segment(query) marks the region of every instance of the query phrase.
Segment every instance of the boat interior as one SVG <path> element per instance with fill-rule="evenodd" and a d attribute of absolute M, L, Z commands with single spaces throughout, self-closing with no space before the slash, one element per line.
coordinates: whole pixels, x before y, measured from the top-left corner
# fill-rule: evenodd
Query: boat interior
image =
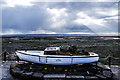
<path fill-rule="evenodd" d="M 70 56 L 75 55 L 94 55 L 94 53 L 85 51 L 83 49 L 81 52 L 71 51 L 65 51 L 61 49 L 58 47 L 49 47 L 47 48 L 43 51 L 31 50 L 19 51 L 21 52 L 30 54 L 39 55 L 72 55 Z"/>
<path fill-rule="evenodd" d="M 55 51 L 44 51 L 44 55 L 91 55 L 89 54 L 94 55 L 94 53 L 88 52 L 83 52 L 77 53 L 67 52 Z"/>
<path fill-rule="evenodd" d="M 81 51 L 83 52 L 75 52 L 78 50 L 71 48 L 66 51 L 65 52 L 62 48 L 61 50 L 60 47 L 47 47 L 44 51 L 44 55 L 95 55 L 93 53 L 87 52 L 83 50 Z"/>

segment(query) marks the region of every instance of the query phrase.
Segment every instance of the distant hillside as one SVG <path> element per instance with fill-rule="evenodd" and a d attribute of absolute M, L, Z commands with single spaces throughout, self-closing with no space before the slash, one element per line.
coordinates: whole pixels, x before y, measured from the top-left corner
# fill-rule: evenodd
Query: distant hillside
<path fill-rule="evenodd" d="M 18 37 L 16 36 L 21 37 L 27 36 L 30 37 L 28 36 L 35 37 L 44 37 L 57 36 L 99 36 L 95 34 L 10 34 L 8 35 L 2 35 L 2 37 Z"/>

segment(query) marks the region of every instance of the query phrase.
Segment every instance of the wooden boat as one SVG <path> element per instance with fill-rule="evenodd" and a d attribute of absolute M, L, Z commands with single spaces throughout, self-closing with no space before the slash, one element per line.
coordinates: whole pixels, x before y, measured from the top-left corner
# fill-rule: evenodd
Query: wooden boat
<path fill-rule="evenodd" d="M 66 54 L 62 52 L 61 52 L 59 47 L 48 47 L 43 51 L 29 50 L 25 51 L 27 50 L 17 50 L 16 53 L 18 57 L 22 60 L 23 60 L 36 63 L 45 64 L 60 65 L 66 65 L 81 64 L 95 62 L 96 62 L 100 59 L 99 58 L 98 54 L 91 52 L 87 52 L 90 54 L 88 55 L 74 55 Z"/>

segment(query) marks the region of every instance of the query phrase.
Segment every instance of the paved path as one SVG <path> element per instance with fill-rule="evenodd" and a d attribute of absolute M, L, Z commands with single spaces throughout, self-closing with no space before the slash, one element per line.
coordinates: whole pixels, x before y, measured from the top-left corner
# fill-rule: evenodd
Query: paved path
<path fill-rule="evenodd" d="M 112 65 L 111 67 L 112 73 L 113 71 L 113 76 L 114 80 L 120 80 L 120 66 L 116 66 Z"/>
<path fill-rule="evenodd" d="M 15 63 L 17 62 L 15 61 L 8 61 L 6 62 L 2 62 L 4 63 L 0 64 L 0 71 L 1 69 L 0 76 L 0 80 L 18 80 L 14 78 L 10 75 L 9 71 L 10 65 L 10 64 Z"/>
<path fill-rule="evenodd" d="M 17 62 L 15 61 L 9 61 L 1 63 L 0 64 L 0 80 L 19 80 L 14 78 L 10 75 L 9 71 L 10 65 L 10 64 L 15 63 Z M 120 66 L 115 66 L 113 65 L 112 64 L 111 69 L 114 74 L 114 77 L 113 75 L 114 80 L 120 80 Z"/>

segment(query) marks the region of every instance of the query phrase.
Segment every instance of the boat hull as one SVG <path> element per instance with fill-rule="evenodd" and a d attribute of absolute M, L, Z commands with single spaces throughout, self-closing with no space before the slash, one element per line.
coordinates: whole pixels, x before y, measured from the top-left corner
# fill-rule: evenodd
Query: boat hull
<path fill-rule="evenodd" d="M 98 56 L 91 56 L 87 55 L 81 56 L 60 56 L 52 55 L 54 56 L 50 55 L 32 55 L 24 53 L 18 52 L 16 52 L 17 56 L 22 60 L 23 60 L 36 63 L 45 64 L 60 65 L 66 65 L 81 64 L 95 62 L 96 62 L 100 59 L 99 58 Z"/>

